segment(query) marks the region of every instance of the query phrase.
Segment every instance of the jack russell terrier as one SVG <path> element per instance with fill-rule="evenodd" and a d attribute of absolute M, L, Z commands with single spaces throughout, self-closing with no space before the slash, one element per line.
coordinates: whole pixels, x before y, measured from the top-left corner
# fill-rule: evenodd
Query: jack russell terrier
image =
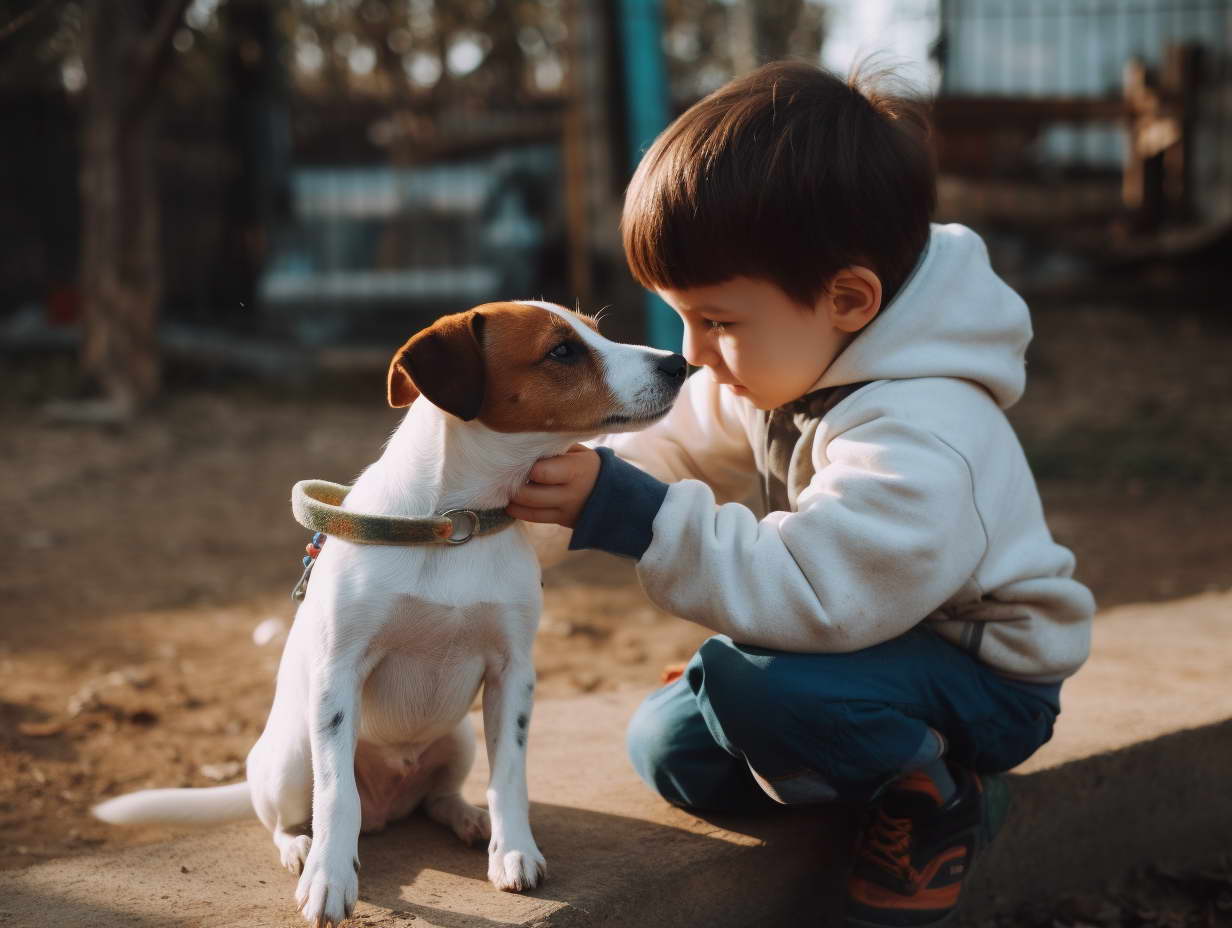
<path fill-rule="evenodd" d="M 445 520 L 444 541 L 474 540 L 459 551 L 448 545 L 356 543 L 336 536 L 322 550 L 280 662 L 274 700 L 265 729 L 247 757 L 247 782 L 213 788 L 147 790 L 104 801 L 93 812 L 107 822 L 202 824 L 256 816 L 270 829 L 284 866 L 299 877 L 295 898 L 308 923 L 335 926 L 351 913 L 358 894 L 357 838 L 419 808 L 467 842 L 490 838 L 488 877 L 501 890 L 518 891 L 537 886 L 546 868 L 529 826 L 524 752 L 534 686 L 531 649 L 542 605 L 539 565 L 524 525 L 482 533 L 476 510 L 502 510 L 538 458 L 562 453 L 575 442 L 603 433 L 643 428 L 667 414 L 685 378 L 686 364 L 680 354 L 611 342 L 599 334 L 594 320 L 547 302 L 493 302 L 439 320 L 410 339 L 393 357 L 388 374 L 389 405 L 410 408 L 378 460 L 364 471 L 341 505 L 348 512 L 408 518 L 463 510 L 471 525 Z M 486 811 L 469 804 L 459 792 L 474 758 L 474 733 L 467 713 L 482 683 L 486 744 L 491 771 Z"/>

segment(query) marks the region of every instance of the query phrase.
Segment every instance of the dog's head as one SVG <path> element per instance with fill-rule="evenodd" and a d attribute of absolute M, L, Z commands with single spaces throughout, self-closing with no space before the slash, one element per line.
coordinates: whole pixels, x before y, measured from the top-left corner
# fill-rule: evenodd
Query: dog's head
<path fill-rule="evenodd" d="M 550 432 L 595 434 L 641 428 L 666 415 L 684 381 L 687 366 L 681 355 L 646 347 L 617 344 L 600 335 L 593 319 L 549 303 L 527 301 L 484 304 L 466 312 L 445 316 L 411 338 L 393 357 L 388 374 L 388 400 L 392 407 L 405 407 L 421 395 L 441 409 L 467 422 L 474 419 L 499 432 Z"/>

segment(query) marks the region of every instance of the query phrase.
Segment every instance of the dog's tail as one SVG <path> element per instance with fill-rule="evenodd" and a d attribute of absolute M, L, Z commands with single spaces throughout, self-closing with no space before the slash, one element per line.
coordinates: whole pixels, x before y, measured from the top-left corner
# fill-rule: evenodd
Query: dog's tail
<path fill-rule="evenodd" d="M 97 818 L 116 824 L 150 824 L 205 825 L 252 818 L 255 814 L 247 781 L 228 785 L 208 788 L 176 788 L 145 790 L 113 798 L 93 807 L 92 812 Z"/>

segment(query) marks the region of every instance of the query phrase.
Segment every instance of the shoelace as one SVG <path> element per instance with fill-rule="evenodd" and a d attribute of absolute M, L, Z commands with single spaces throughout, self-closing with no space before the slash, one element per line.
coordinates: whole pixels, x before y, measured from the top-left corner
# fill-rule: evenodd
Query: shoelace
<path fill-rule="evenodd" d="M 876 817 L 870 825 L 861 849 L 862 856 L 871 863 L 901 879 L 910 879 L 912 871 L 909 855 L 912 835 L 912 819 L 900 818 L 890 815 L 883 810 L 878 810 Z"/>

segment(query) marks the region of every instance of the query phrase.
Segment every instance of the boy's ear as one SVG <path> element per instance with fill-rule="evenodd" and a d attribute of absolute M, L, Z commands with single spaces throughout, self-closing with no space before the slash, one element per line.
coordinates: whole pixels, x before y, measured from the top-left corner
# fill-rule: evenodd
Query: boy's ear
<path fill-rule="evenodd" d="M 393 356 L 388 373 L 387 394 L 389 405 L 396 408 L 408 406 L 421 394 L 439 408 L 467 422 L 477 416 L 484 398 L 486 379 L 481 342 L 484 317 L 477 310 L 445 316 L 415 335 Z"/>
<path fill-rule="evenodd" d="M 830 299 L 831 323 L 840 331 L 854 333 L 862 329 L 875 317 L 881 306 L 882 288 L 879 277 L 870 269 L 860 266 L 852 266 L 840 270 L 829 284 L 828 295 Z"/>

